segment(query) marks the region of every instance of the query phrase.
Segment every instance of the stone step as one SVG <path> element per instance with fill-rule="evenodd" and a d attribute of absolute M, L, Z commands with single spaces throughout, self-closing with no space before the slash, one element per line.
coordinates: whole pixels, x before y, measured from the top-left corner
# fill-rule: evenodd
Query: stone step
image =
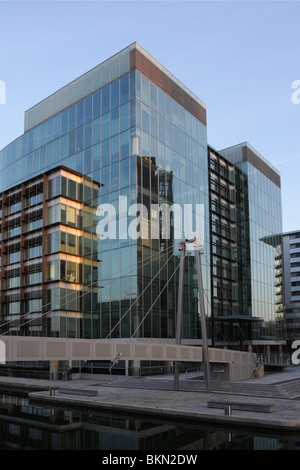
<path fill-rule="evenodd" d="M 212 391 L 222 393 L 242 395 L 248 395 L 273 398 L 286 398 L 286 395 L 284 391 L 271 384 L 267 384 L 235 383 L 237 382 L 228 383 L 216 382 L 212 381 L 211 385 Z M 167 390 L 174 390 L 174 382 L 170 379 L 153 379 L 149 378 L 145 379 L 137 380 L 130 378 L 125 378 L 105 384 L 104 386 L 108 386 L 124 388 Z M 179 382 L 179 390 L 186 391 L 192 391 L 206 392 L 206 382 L 203 380 L 183 380 Z"/>
<path fill-rule="evenodd" d="M 272 385 L 266 384 L 251 384 L 229 383 L 225 384 L 219 383 L 212 383 L 212 391 L 217 391 L 220 393 L 236 394 L 243 395 L 249 395 L 265 397 L 284 398 L 284 392 L 278 389 Z M 198 390 L 205 391 L 206 385 L 204 384 L 200 387 L 198 387 Z M 185 386 L 182 387 L 185 388 Z"/>
<path fill-rule="evenodd" d="M 67 388 L 60 388 L 55 391 L 59 394 L 77 395 L 92 396 L 97 396 L 98 394 L 98 390 L 83 389 Z"/>
<path fill-rule="evenodd" d="M 274 404 L 267 404 L 244 402 L 238 402 L 234 400 L 218 401 L 208 401 L 206 405 L 210 408 L 214 408 L 225 409 L 226 406 L 229 407 L 234 410 L 248 411 L 253 412 L 270 413 L 274 412 L 276 408 Z"/>
<path fill-rule="evenodd" d="M 277 388 L 283 392 L 284 394 L 290 398 L 293 398 L 300 397 L 300 380 L 298 379 L 296 380 L 289 381 L 287 382 L 283 382 L 279 384 L 277 384 Z"/>

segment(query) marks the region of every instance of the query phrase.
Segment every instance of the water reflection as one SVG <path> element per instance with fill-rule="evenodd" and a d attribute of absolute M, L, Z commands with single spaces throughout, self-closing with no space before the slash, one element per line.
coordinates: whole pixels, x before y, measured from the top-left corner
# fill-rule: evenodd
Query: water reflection
<path fill-rule="evenodd" d="M 196 451 L 209 450 L 300 450 L 300 435 L 280 435 L 220 428 L 192 423 L 176 423 L 172 421 L 128 417 L 100 412 L 89 413 L 82 410 L 40 407 L 30 402 L 26 396 L 16 396 L 0 393 L 0 450 L 7 450 L 101 450 L 105 451 L 116 450 L 163 450 L 167 451 L 174 450 Z"/>

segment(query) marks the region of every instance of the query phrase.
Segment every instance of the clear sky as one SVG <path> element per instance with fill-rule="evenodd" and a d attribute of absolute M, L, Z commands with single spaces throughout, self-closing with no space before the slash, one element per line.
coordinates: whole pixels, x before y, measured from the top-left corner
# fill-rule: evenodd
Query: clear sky
<path fill-rule="evenodd" d="M 208 142 L 218 150 L 242 142 L 247 141 L 282 173 L 283 231 L 300 230 L 300 104 L 292 103 L 293 82 L 300 79 L 300 1 L 164 1 L 59 1 L 0 1 L 0 80 L 6 84 L 6 104 L 0 104 L 0 149 L 23 133 L 24 111 L 131 43 L 136 41 L 168 69 L 207 104 Z"/>

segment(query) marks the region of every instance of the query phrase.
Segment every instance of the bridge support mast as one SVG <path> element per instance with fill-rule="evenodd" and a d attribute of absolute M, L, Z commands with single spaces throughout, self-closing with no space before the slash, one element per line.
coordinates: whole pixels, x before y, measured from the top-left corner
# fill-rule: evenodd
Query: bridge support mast
<path fill-rule="evenodd" d="M 183 295 L 184 279 L 184 259 L 186 251 L 186 243 L 195 243 L 195 253 L 198 285 L 201 326 L 202 338 L 202 352 L 205 371 L 206 389 L 207 392 L 211 392 L 211 383 L 210 372 L 209 357 L 206 325 L 203 286 L 201 256 L 201 246 L 197 238 L 181 242 L 180 270 L 179 275 L 179 289 L 178 294 L 177 317 L 176 344 L 181 344 L 182 318 Z M 177 361 L 174 370 L 174 390 L 178 390 L 179 386 L 179 366 Z"/>
<path fill-rule="evenodd" d="M 183 304 L 183 299 L 184 277 L 184 261 L 186 249 L 186 243 L 181 241 L 180 246 L 181 253 L 180 258 L 179 283 L 178 297 L 177 310 L 177 315 L 176 338 L 176 344 L 181 345 L 182 322 Z M 176 361 L 174 365 L 174 390 L 178 390 L 179 386 L 179 363 Z"/>

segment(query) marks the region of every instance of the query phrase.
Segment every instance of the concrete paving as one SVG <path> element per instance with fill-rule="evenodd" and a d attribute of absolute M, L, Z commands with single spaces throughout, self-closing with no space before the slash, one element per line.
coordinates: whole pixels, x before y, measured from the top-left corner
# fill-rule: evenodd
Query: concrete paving
<path fill-rule="evenodd" d="M 278 399 L 274 398 L 255 396 L 255 387 L 264 383 L 270 385 L 288 381 L 293 381 L 300 378 L 300 368 L 294 367 L 278 373 L 266 374 L 264 378 L 251 379 L 247 381 L 251 386 L 249 396 L 214 391 L 210 393 L 203 391 L 161 390 L 159 386 L 159 380 L 170 380 L 170 386 L 173 380 L 172 376 L 140 378 L 132 378 L 132 385 L 122 388 L 121 383 L 125 378 L 104 376 L 96 376 L 92 380 L 81 379 L 64 382 L 7 377 L 0 377 L 0 390 L 14 392 L 27 392 L 33 403 L 49 407 L 79 408 L 88 411 L 92 410 L 121 413 L 133 415 L 174 419 L 178 421 L 195 421 L 205 423 L 213 423 L 214 425 L 239 426 L 250 428 L 263 428 L 275 431 L 299 432 L 300 438 L 300 400 L 285 398 Z M 231 416 L 225 415 L 224 409 L 209 408 L 206 402 L 214 400 L 231 403 L 235 401 L 250 404 L 274 405 L 274 411 L 269 413 L 253 411 L 233 410 Z M 157 380 L 157 388 L 147 389 L 146 383 Z M 182 374 L 180 378 L 181 383 L 191 379 Z M 69 389 L 69 393 L 60 393 L 61 388 Z M 136 386 L 140 382 L 144 382 L 142 390 Z M 91 391 L 96 391 L 97 395 L 91 396 Z M 55 390 L 55 395 L 51 394 L 50 389 Z"/>
<path fill-rule="evenodd" d="M 254 385 L 257 384 L 273 384 L 288 381 L 300 379 L 300 366 L 291 366 L 285 367 L 282 371 L 276 372 L 266 372 L 264 376 L 260 378 L 251 378 L 243 381 L 243 383 L 250 383 Z"/>

